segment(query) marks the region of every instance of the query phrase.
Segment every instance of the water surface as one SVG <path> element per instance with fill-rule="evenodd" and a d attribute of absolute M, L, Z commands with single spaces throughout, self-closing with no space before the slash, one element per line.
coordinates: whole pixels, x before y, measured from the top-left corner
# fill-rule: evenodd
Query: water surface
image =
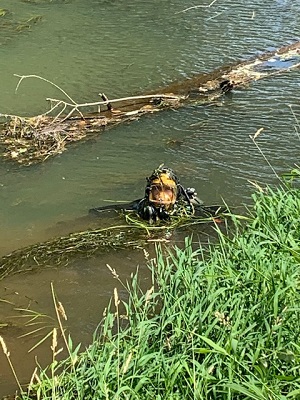
<path fill-rule="evenodd" d="M 249 203 L 252 190 L 249 180 L 262 184 L 277 184 L 277 178 L 249 137 L 260 128 L 265 129 L 257 141 L 264 155 L 279 174 L 291 168 L 299 157 L 299 135 L 294 128 L 295 123 L 290 104 L 299 116 L 299 70 L 286 74 L 254 83 L 244 90 L 237 90 L 210 106 L 191 105 L 176 111 L 167 111 L 119 126 L 100 134 L 92 140 L 69 147 L 68 151 L 44 164 L 25 168 L 0 159 L 0 211 L 1 217 L 0 254 L 61 234 L 63 226 L 77 231 L 84 227 L 75 223 L 92 207 L 104 205 L 111 201 L 128 201 L 142 196 L 146 177 L 162 162 L 175 169 L 184 185 L 194 186 L 205 203 L 216 203 L 224 199 L 230 205 Z M 192 1 L 125 0 L 113 1 L 96 0 L 38 1 L 2 0 L 1 7 L 11 10 L 14 19 L 23 21 L 34 15 L 42 15 L 42 19 L 29 29 L 0 42 L 0 114 L 35 115 L 47 110 L 46 97 L 60 97 L 60 93 L 47 83 L 32 79 L 25 80 L 15 94 L 18 79 L 14 75 L 37 74 L 56 83 L 78 102 L 98 100 L 100 91 L 113 98 L 136 94 L 228 64 L 292 42 L 300 38 L 300 3 L 289 0 L 279 0 L 271 2 L 217 1 L 211 6 L 183 10 L 196 4 Z M 83 260 L 65 270 L 42 269 L 38 274 L 21 275 L 5 279 L 1 284 L 1 298 L 26 307 L 25 295 L 36 300 L 26 304 L 45 313 L 53 313 L 49 285 L 54 280 L 59 294 L 67 304 L 73 333 L 77 340 L 87 344 L 116 283 L 104 267 L 108 261 L 128 278 L 138 262 L 144 263 L 143 254 L 128 252 L 103 255 L 98 261 Z M 16 339 L 19 333 L 8 330 L 2 333 L 8 343 L 22 381 L 26 382 L 30 375 L 26 353 L 30 339 Z M 7 370 L 0 372 L 0 395 L 16 388 Z M 6 320 L 12 313 L 4 304 L 1 318 Z M 39 355 L 47 359 L 48 353 L 44 348 Z M 13 292 L 19 293 L 23 300 L 14 298 Z"/>

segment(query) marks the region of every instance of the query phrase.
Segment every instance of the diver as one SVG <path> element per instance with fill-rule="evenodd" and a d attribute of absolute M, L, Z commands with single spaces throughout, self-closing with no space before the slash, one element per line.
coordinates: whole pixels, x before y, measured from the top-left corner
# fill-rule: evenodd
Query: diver
<path fill-rule="evenodd" d="M 175 216 L 184 216 L 191 217 L 195 215 L 213 216 L 221 207 L 216 206 L 209 207 L 203 206 L 203 203 L 197 196 L 195 188 L 184 188 L 180 183 L 178 178 L 172 169 L 167 167 L 163 164 L 154 170 L 150 177 L 146 178 L 147 183 L 146 185 L 144 197 L 127 204 L 120 204 L 113 206 L 107 206 L 90 209 L 89 214 L 98 215 L 104 211 L 111 210 L 133 211 L 137 213 L 140 218 L 146 221 L 150 224 L 157 223 L 160 221 L 168 221 Z"/>
<path fill-rule="evenodd" d="M 154 223 L 160 221 L 168 221 L 172 216 L 176 215 L 178 216 L 183 214 L 189 216 L 194 215 L 195 211 L 194 205 L 200 205 L 203 203 L 197 198 L 197 194 L 194 188 L 189 188 L 185 189 L 180 183 L 178 178 L 171 168 L 166 167 L 162 164 L 156 169 L 155 169 L 150 177 L 146 178 L 147 182 L 144 197 L 135 204 L 136 210 L 139 216 L 150 223 Z"/>

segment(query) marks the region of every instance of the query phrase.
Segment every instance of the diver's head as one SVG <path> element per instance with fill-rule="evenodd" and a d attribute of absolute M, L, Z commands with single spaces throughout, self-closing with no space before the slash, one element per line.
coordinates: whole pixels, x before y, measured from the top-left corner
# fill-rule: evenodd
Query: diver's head
<path fill-rule="evenodd" d="M 172 169 L 166 167 L 162 164 L 157 168 L 147 180 L 146 195 L 149 201 L 153 206 L 153 207 L 168 210 L 172 209 L 177 199 L 178 195 L 178 187 L 179 181 Z"/>

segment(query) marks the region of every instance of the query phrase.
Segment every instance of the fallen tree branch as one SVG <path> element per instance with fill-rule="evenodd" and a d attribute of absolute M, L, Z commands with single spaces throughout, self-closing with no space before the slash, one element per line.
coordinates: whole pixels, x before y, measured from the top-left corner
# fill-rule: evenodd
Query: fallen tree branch
<path fill-rule="evenodd" d="M 178 96 L 171 94 L 170 95 L 166 94 L 157 94 L 153 95 L 147 95 L 133 96 L 114 99 L 95 102 L 81 103 L 82 104 L 73 103 L 69 103 L 62 100 L 52 98 L 48 98 L 45 100 L 50 101 L 50 104 L 54 103 L 55 105 L 46 113 L 48 114 L 52 112 L 56 108 L 63 105 L 63 112 L 68 107 L 72 108 L 69 114 L 63 119 L 66 120 L 76 111 L 84 118 L 82 114 L 79 110 L 79 108 L 86 108 L 98 106 L 98 113 L 101 113 L 101 104 L 106 106 L 117 103 L 128 103 L 133 102 L 135 105 L 137 100 L 152 100 L 156 98 L 159 99 L 166 99 L 178 101 L 184 100 L 186 96 Z M 106 111 L 113 111 L 113 107 L 107 107 Z M 62 110 L 55 118 L 55 120 L 62 114 Z"/>
<path fill-rule="evenodd" d="M 31 78 L 38 79 L 39 79 L 47 83 L 48 83 L 56 88 L 60 91 L 75 105 L 76 103 L 65 91 L 56 84 L 49 80 L 40 76 L 36 75 L 21 75 L 15 74 L 13 75 L 19 78 L 15 91 L 17 92 L 23 80 Z"/>
<path fill-rule="evenodd" d="M 43 114 L 31 118 L 0 114 L 7 119 L 0 131 L 0 142 L 4 147 L 3 156 L 24 165 L 29 165 L 44 161 L 48 158 L 64 151 L 68 144 L 99 133 L 107 126 L 113 126 L 125 121 L 134 120 L 145 114 L 153 113 L 165 109 L 174 109 L 189 103 L 206 104 L 213 103 L 227 92 L 237 88 L 245 88 L 251 82 L 282 73 L 300 67 L 300 41 L 293 44 L 282 47 L 275 51 L 267 52 L 250 60 L 219 68 L 210 73 L 200 74 L 181 82 L 177 82 L 153 92 L 140 95 L 110 99 L 102 92 L 100 101 L 78 103 L 64 90 L 54 83 L 42 77 L 35 75 L 16 75 L 19 79 L 16 90 L 18 90 L 22 82 L 28 78 L 36 78 L 52 85 L 64 95 L 67 99 L 46 98 L 50 103 L 50 109 Z"/>
<path fill-rule="evenodd" d="M 178 100 L 182 100 L 186 97 L 182 96 L 178 96 L 173 94 L 157 94 L 153 95 L 145 95 L 135 96 L 125 97 L 114 99 L 109 100 L 110 105 L 111 104 L 120 102 L 124 102 L 134 100 L 141 100 L 157 98 L 171 99 Z M 108 101 L 97 101 L 99 102 L 84 103 L 80 104 L 76 104 L 77 107 L 88 107 L 102 105 L 106 105 Z M 61 100 L 51 98 L 47 98 L 47 100 L 55 102 L 62 102 L 67 105 L 70 106 L 75 105 L 70 103 L 64 102 Z"/>

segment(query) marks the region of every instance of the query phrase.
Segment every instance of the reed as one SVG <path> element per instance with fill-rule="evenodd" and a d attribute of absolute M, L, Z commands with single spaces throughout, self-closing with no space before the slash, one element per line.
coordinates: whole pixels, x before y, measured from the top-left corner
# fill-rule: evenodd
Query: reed
<path fill-rule="evenodd" d="M 1 335 L 0 338 L 0 342 L 3 353 L 6 358 L 7 361 L 11 371 L 13 375 L 18 387 L 20 391 L 21 394 L 23 391 L 21 384 L 19 380 L 15 369 L 11 360 L 10 353 L 8 350 L 7 346 L 3 337 Z"/>
<path fill-rule="evenodd" d="M 253 195 L 254 205 L 248 212 L 248 218 L 246 222 L 233 217 L 234 223 L 226 235 L 216 226 L 219 238 L 218 246 L 193 249 L 191 238 L 186 239 L 184 248 L 174 247 L 170 252 L 158 244 L 156 258 L 148 263 L 153 278 L 147 290 L 142 290 L 139 285 L 140 278 L 138 270 L 132 277 L 130 283 L 123 283 L 128 296 L 126 301 L 122 300 L 116 290 L 90 346 L 81 353 L 69 345 L 70 356 L 60 363 L 55 360 L 55 367 L 40 371 L 38 381 L 31 385 L 30 395 L 24 393 L 19 397 L 23 400 L 37 399 L 116 399 L 219 399 L 223 400 L 257 399 L 297 399 L 300 395 L 299 363 L 300 359 L 300 269 L 300 235 L 299 226 L 300 204 L 300 190 L 287 184 L 284 188 L 273 190 L 268 188 Z M 117 271 L 109 267 L 115 279 L 119 279 Z M 293 179 L 299 180 L 300 172 L 293 172 Z"/>

